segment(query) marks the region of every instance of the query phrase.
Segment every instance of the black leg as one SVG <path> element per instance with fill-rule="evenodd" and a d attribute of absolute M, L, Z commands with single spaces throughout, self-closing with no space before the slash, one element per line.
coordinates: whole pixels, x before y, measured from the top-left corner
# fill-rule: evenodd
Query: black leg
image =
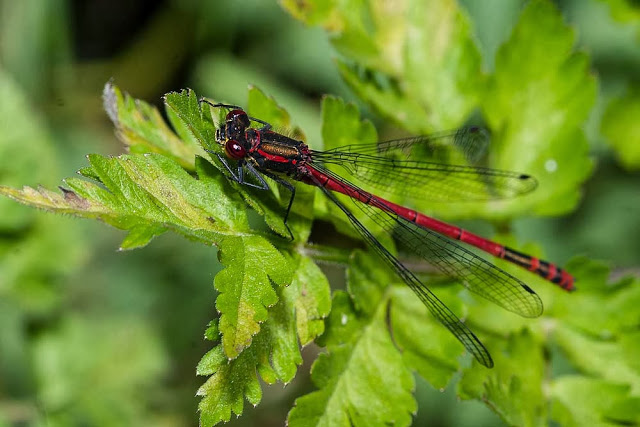
<path fill-rule="evenodd" d="M 222 108 L 235 109 L 239 109 L 244 111 L 242 107 L 234 105 L 228 104 L 218 103 L 214 104 L 208 100 L 204 98 L 199 98 L 199 104 L 205 103 L 209 105 L 214 108 Z M 271 124 L 265 121 L 249 116 L 247 116 L 250 120 L 264 125 L 258 130 L 263 131 L 267 131 L 273 128 Z"/>
<path fill-rule="evenodd" d="M 238 174 L 241 179 L 239 182 L 245 185 L 263 190 L 270 190 L 268 185 L 262 176 L 260 172 L 258 172 L 252 164 L 248 162 L 243 162 L 241 161 L 237 164 L 239 165 L 238 170 Z M 257 185 L 243 180 L 244 175 L 242 174 L 245 166 L 250 173 L 250 174 L 259 181 L 260 185 Z"/>
<path fill-rule="evenodd" d="M 222 108 L 237 109 L 241 109 L 242 111 L 242 107 L 234 105 L 229 104 L 217 103 L 215 104 L 203 97 L 198 100 L 199 104 L 205 103 L 209 105 L 214 108 Z"/>
<path fill-rule="evenodd" d="M 228 172 L 230 176 L 229 179 L 236 182 L 242 183 L 240 179 L 233 171 L 225 159 L 218 153 L 212 150 L 206 149 L 205 147 L 205 151 L 216 156 L 220 162 L 225 168 Z"/>
<path fill-rule="evenodd" d="M 215 152 L 211 150 L 205 149 L 209 153 L 215 155 L 225 168 L 229 174 L 228 179 L 243 185 L 263 190 L 267 190 L 269 189 L 268 185 L 259 173 L 250 164 L 245 162 L 241 160 L 238 163 L 237 172 L 234 172 L 227 162 L 220 154 Z M 244 180 L 244 169 L 245 165 L 252 175 L 259 181 L 260 185 L 253 184 Z"/>
<path fill-rule="evenodd" d="M 265 121 L 249 116 L 247 117 L 252 121 L 259 123 L 263 125 L 264 126 L 260 128 L 259 131 L 267 131 L 271 129 L 272 127 L 273 126 L 269 123 Z"/>
<path fill-rule="evenodd" d="M 283 222 L 289 234 L 290 241 L 294 240 L 293 234 L 287 222 L 288 218 L 295 196 L 295 186 L 289 182 L 275 175 L 265 171 L 260 172 L 250 163 L 247 162 L 243 164 L 251 174 L 253 176 L 258 180 L 262 186 L 260 186 L 244 181 L 242 169 L 239 164 L 238 176 L 241 179 L 237 181 L 245 185 L 264 190 L 268 190 L 269 188 L 262 175 L 264 175 L 286 188 L 291 194 L 285 214 Z"/>
<path fill-rule="evenodd" d="M 295 186 L 289 182 L 277 176 L 267 172 L 263 172 L 263 174 L 273 180 L 277 183 L 281 185 L 290 191 L 291 195 L 285 214 L 283 222 L 289 234 L 290 240 L 293 241 L 294 237 L 289 227 L 287 222 L 288 218 L 295 196 Z"/>

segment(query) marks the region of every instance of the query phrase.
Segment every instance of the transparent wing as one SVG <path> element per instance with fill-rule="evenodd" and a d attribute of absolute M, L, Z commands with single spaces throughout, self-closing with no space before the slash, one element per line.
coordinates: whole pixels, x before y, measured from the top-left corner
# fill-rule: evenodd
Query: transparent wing
<path fill-rule="evenodd" d="M 489 144 L 490 136 L 486 129 L 478 127 L 465 127 L 460 129 L 425 135 L 415 136 L 367 144 L 355 144 L 334 148 L 326 152 L 334 152 L 357 153 L 376 155 L 400 154 L 398 155 L 408 157 L 417 149 L 425 156 L 434 160 L 440 160 L 450 155 L 452 150 L 459 151 L 470 164 L 476 163 L 484 155 Z"/>
<path fill-rule="evenodd" d="M 477 166 L 448 163 L 456 156 L 445 155 L 442 147 L 459 149 L 470 164 L 486 146 L 485 139 L 486 133 L 476 128 L 466 128 L 459 131 L 435 135 L 414 137 L 372 144 L 359 144 L 341 147 L 326 151 L 312 151 L 312 158 L 314 165 L 340 165 L 358 182 L 374 188 L 380 192 L 440 202 L 473 201 L 507 199 L 531 192 L 537 185 L 535 178 L 525 174 Z M 410 160 L 413 158 L 428 158 L 429 161 Z"/>

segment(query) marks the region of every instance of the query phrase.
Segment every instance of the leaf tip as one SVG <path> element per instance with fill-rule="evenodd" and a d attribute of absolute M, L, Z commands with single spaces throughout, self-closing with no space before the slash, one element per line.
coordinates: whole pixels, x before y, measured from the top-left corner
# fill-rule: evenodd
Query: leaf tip
<path fill-rule="evenodd" d="M 114 83 L 114 79 L 112 78 L 105 84 L 102 95 L 103 101 L 103 106 L 107 114 L 113 123 L 117 125 L 119 121 L 118 118 L 118 90 Z"/>

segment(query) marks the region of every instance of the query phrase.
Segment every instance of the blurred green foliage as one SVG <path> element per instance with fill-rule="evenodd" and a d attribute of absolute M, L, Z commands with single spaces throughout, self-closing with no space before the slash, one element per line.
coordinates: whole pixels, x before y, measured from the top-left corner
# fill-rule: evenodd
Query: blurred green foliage
<path fill-rule="evenodd" d="M 282 2 L 282 9 L 268 2 L 141 2 L 138 7 L 119 2 L 1 1 L 0 7 L 0 183 L 4 194 L 44 209 L 99 219 L 129 233 L 125 236 L 95 224 L 40 213 L 2 198 L 0 205 L 0 425 L 194 425 L 199 418 L 205 426 L 244 412 L 236 424 L 281 425 L 288 416 L 289 424 L 408 424 L 495 425 L 499 420 L 480 403 L 456 402 L 450 379 L 459 371 L 456 393 L 464 399 L 480 399 L 507 424 L 518 425 L 547 424 L 550 419 L 563 425 L 638 424 L 640 286 L 637 277 L 640 223 L 638 101 L 640 58 L 640 8 L 625 0 L 532 2 L 430 0 L 395 2 Z M 394 281 L 371 254 L 336 250 L 329 238 L 323 246 L 283 245 L 268 229 L 282 234 L 281 195 L 275 187 L 273 198 L 228 183 L 205 154 L 214 132 L 210 116 L 202 114 L 193 92 L 169 93 L 164 99 L 169 128 L 162 112 L 109 86 L 105 94 L 106 115 L 98 97 L 105 81 L 111 78 L 138 98 L 159 102 L 161 94 L 189 86 L 202 95 L 247 106 L 253 115 L 287 127 L 300 127 L 310 145 L 326 147 L 375 139 L 375 127 L 361 120 L 359 110 L 376 121 L 382 139 L 404 132 L 421 133 L 462 125 L 465 121 L 484 122 L 493 134 L 487 165 L 531 173 L 541 181 L 539 191 L 518 202 L 453 206 L 419 202 L 421 210 L 451 219 L 486 219 L 495 225 L 501 239 L 561 261 L 576 253 L 607 260 L 608 265 L 576 257 L 566 267 L 578 277 L 579 292 L 568 296 L 535 278 L 526 277 L 545 302 L 545 315 L 538 320 L 522 319 L 453 287 L 437 287 L 438 295 L 479 333 L 497 361 L 491 372 L 460 361 L 461 347 L 426 311 L 406 286 L 385 286 Z M 351 232 L 342 218 L 307 186 L 301 186 L 290 223 L 298 243 L 309 239 L 313 217 L 325 220 L 311 236 Z M 345 290 L 334 291 L 330 316 L 327 275 L 339 277 L 343 270 L 316 267 L 310 258 L 348 261 Z M 84 176 L 63 181 L 64 192 L 46 190 L 77 170 Z M 316 359 L 317 346 L 298 347 L 323 334 L 318 343 L 329 351 Z M 109 117 L 130 153 L 107 158 L 120 152 Z M 326 92 L 357 102 L 359 109 L 333 97 L 317 101 Z M 469 220 L 464 224 L 491 234 L 488 225 Z M 144 250 L 114 254 L 113 248 L 132 249 L 149 244 Z M 525 215 L 560 215 L 564 218 L 521 218 Z M 261 406 L 255 410 L 245 408 L 244 399 Z M 629 268 L 636 278 L 624 278 Z"/>

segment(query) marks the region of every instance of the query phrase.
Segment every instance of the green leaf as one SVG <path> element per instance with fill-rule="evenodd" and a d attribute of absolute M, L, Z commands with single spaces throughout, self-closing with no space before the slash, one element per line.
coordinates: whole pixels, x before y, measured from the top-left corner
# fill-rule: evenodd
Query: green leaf
<path fill-rule="evenodd" d="M 324 96 L 322 102 L 322 119 L 323 123 L 322 132 L 322 136 L 324 143 L 324 149 L 328 150 L 352 144 L 360 144 L 373 143 L 377 142 L 377 133 L 375 128 L 370 121 L 361 119 L 358 109 L 354 104 L 348 103 L 339 98 L 332 96 Z"/>
<path fill-rule="evenodd" d="M 640 88 L 632 88 L 624 97 L 615 99 L 610 103 L 602 119 L 601 130 L 602 134 L 606 137 L 615 151 L 622 166 L 631 171 L 640 169 L 640 137 L 640 124 L 637 119 L 640 115 Z"/>
<path fill-rule="evenodd" d="M 484 400 L 508 425 L 544 425 L 547 415 L 547 410 L 543 393 L 543 376 L 545 372 L 545 363 L 543 352 L 532 335 L 526 329 L 521 332 L 510 337 L 502 352 L 492 351 L 496 366 L 491 370 L 485 370 L 474 368 L 466 370 L 458 386 L 458 393 L 461 398 L 466 399 L 474 398 Z M 496 348 L 497 341 L 491 341 L 490 348 Z"/>
<path fill-rule="evenodd" d="M 372 317 L 357 319 L 358 331 L 348 343 L 329 345 L 329 354 L 321 354 L 312 367 L 312 380 L 319 390 L 297 399 L 295 405 L 288 416 L 288 425 L 294 427 L 300 425 L 352 425 L 356 426 L 385 425 L 410 425 L 411 415 L 416 409 L 416 404 L 411 393 L 414 387 L 413 378 L 403 363 L 401 355 L 393 345 L 389 335 L 385 330 L 386 303 L 382 302 Z M 333 302 L 334 307 L 328 321 L 330 325 L 342 326 L 358 315 L 344 293 L 336 292 Z"/>
<path fill-rule="evenodd" d="M 607 284 L 606 280 L 609 275 L 609 269 L 600 262 L 588 262 L 583 259 L 572 261 L 568 266 L 575 275 L 580 288 L 572 298 L 563 294 L 558 295 L 551 309 L 557 320 L 552 336 L 555 343 L 576 368 L 581 372 L 621 384 L 627 384 L 635 390 L 640 390 L 640 370 L 637 326 L 640 320 L 637 308 L 640 303 L 640 280 L 631 278 L 624 278 L 615 283 Z"/>
<path fill-rule="evenodd" d="M 637 357 L 640 352 L 640 331 L 632 330 L 620 336 L 619 342 L 621 350 L 626 362 L 636 375 L 640 375 L 640 358 Z"/>
<path fill-rule="evenodd" d="M 105 110 L 116 128 L 116 133 L 121 141 L 129 146 L 131 153 L 160 153 L 171 157 L 186 168 L 193 169 L 193 161 L 196 154 L 205 155 L 203 151 L 193 138 L 186 138 L 185 132 L 180 132 L 181 139 L 170 129 L 157 109 L 142 100 L 135 99 L 123 92 L 110 81 L 105 86 L 103 92 L 103 102 Z M 175 128 L 180 122 L 176 120 L 172 110 L 168 109 L 169 116 Z"/>
<path fill-rule="evenodd" d="M 406 42 L 402 45 L 393 47 L 403 49 L 404 71 L 402 75 L 406 82 L 405 94 L 410 95 L 423 107 L 428 117 L 429 128 L 424 124 L 414 132 L 422 133 L 439 129 L 447 129 L 459 126 L 477 105 L 480 92 L 484 85 L 484 78 L 480 71 L 481 57 L 472 37 L 471 25 L 467 16 L 454 0 L 430 0 L 428 1 L 409 1 L 406 13 Z M 388 110 L 387 115 L 393 114 L 393 110 Z M 406 128 L 413 131 L 412 126 Z"/>
<path fill-rule="evenodd" d="M 283 288 L 279 297 L 284 301 L 269 311 L 269 318 L 264 327 L 271 340 L 271 355 L 269 359 L 277 378 L 286 383 L 294 378 L 297 366 L 303 363 L 298 343 L 304 346 L 323 333 L 324 329 L 324 318 L 329 314 L 331 306 L 330 288 L 326 278 L 318 267 L 309 259 L 305 257 L 288 261 L 297 265 L 296 274 L 290 286 Z"/>
<path fill-rule="evenodd" d="M 636 327 L 640 319 L 636 308 L 640 303 L 640 281 L 624 279 L 614 284 L 607 284 L 607 278 L 610 272 L 609 267 L 600 262 L 587 261 L 583 258 L 574 260 L 567 264 L 567 269 L 573 273 L 579 286 L 580 293 L 570 294 L 559 293 L 554 299 L 553 304 L 549 309 L 559 319 L 565 324 L 593 336 L 606 338 L 618 336 Z"/>
<path fill-rule="evenodd" d="M 303 345 L 308 343 L 324 330 L 322 318 L 328 314 L 330 306 L 329 287 L 326 279 L 315 264 L 307 258 L 300 257 L 294 260 L 289 258 L 289 263 L 297 266 L 297 275 L 288 287 L 278 287 L 275 291 L 278 302 L 268 310 L 268 318 L 261 326 L 260 330 L 253 338 L 253 343 L 232 360 L 227 359 L 222 345 L 218 345 L 203 357 L 198 366 L 198 375 L 212 375 L 199 390 L 197 395 L 204 396 L 199 406 L 201 414 L 200 424 L 204 426 L 213 425 L 221 421 L 228 421 L 232 413 L 242 415 L 245 399 L 256 406 L 261 399 L 262 393 L 256 371 L 267 385 L 277 381 L 288 382 L 294 377 L 297 368 L 302 362 L 298 342 Z M 206 332 L 211 340 L 217 332 L 210 327 Z"/>
<path fill-rule="evenodd" d="M 163 96 L 169 117 L 172 118 L 172 122 L 183 138 L 190 140 L 195 144 L 196 140 L 204 149 L 210 149 L 216 146 L 215 140 L 216 126 L 210 113 L 210 109 L 206 106 L 202 109 L 197 96 L 192 90 L 187 89 L 179 92 L 171 92 Z"/>
<path fill-rule="evenodd" d="M 171 159 L 157 154 L 138 154 L 108 158 L 97 155 L 89 155 L 92 172 L 100 180 L 100 185 L 76 178 L 70 178 L 65 181 L 71 190 L 63 190 L 62 194 L 46 190 L 27 187 L 20 191 L 0 185 L 0 193 L 22 203 L 56 212 L 71 214 L 82 217 L 99 219 L 115 227 L 132 231 L 132 235 L 125 240 L 123 249 L 144 245 L 152 237 L 170 229 L 207 243 L 220 242 L 222 235 L 235 235 L 249 232 L 247 221 L 238 202 L 226 197 L 223 189 L 226 184 L 220 176 L 206 176 L 211 170 L 202 159 L 198 161 L 197 170 L 202 173 L 202 179 L 196 180 Z"/>
<path fill-rule="evenodd" d="M 327 279 L 318 266 L 310 259 L 305 257 L 301 257 L 293 281 L 286 289 L 284 293 L 287 300 L 295 301 L 295 321 L 297 334 L 301 345 L 306 345 L 312 342 L 314 338 L 321 335 L 324 331 L 324 318 L 330 313 L 331 301 L 330 288 Z"/>
<path fill-rule="evenodd" d="M 229 421 L 232 412 L 238 415 L 243 414 L 244 397 L 255 406 L 261 401 L 262 393 L 259 382 L 255 374 L 255 353 L 250 349 L 241 353 L 239 357 L 231 361 L 226 360 L 221 347 L 217 347 L 204 357 L 212 360 L 207 365 L 208 369 L 200 371 L 201 366 L 199 364 L 199 373 L 212 374 L 205 384 L 198 389 L 197 395 L 203 397 L 199 405 L 201 426 L 212 426 L 221 421 Z M 201 365 L 205 364 L 201 361 Z"/>
<path fill-rule="evenodd" d="M 561 425 L 570 426 L 597 426 L 618 425 L 606 420 L 604 415 L 616 410 L 616 406 L 627 399 L 629 390 L 626 386 L 598 379 L 576 376 L 564 376 L 552 383 L 551 392 L 553 399 L 552 418 Z"/>
<path fill-rule="evenodd" d="M 220 262 L 227 267 L 216 275 L 214 283 L 219 294 L 215 305 L 221 314 L 219 328 L 223 335 L 222 342 L 225 354 L 230 359 L 237 357 L 251 342 L 252 337 L 260 330 L 259 324 L 267 319 L 267 308 L 276 304 L 278 300 L 272 282 L 279 287 L 289 283 L 292 272 L 281 254 L 264 238 L 257 236 L 229 238 L 225 242 L 225 250 L 221 252 Z"/>
<path fill-rule="evenodd" d="M 371 259 L 357 257 L 349 270 L 349 290 L 367 311 L 360 311 L 345 292 L 335 292 L 333 300 L 333 307 L 327 322 L 327 330 L 320 343 L 327 346 L 328 353 L 320 355 L 312 367 L 312 380 L 319 390 L 297 399 L 288 417 L 288 425 L 410 425 L 411 415 L 417 408 L 411 393 L 414 387 L 413 376 L 405 365 L 400 351 L 396 348 L 389 332 L 386 319 L 390 300 L 384 286 L 376 280 L 385 276 L 385 270 L 375 267 Z"/>
<path fill-rule="evenodd" d="M 624 352 L 620 340 L 594 338 L 580 333 L 567 326 L 560 324 L 554 332 L 554 339 L 574 366 L 582 372 L 620 384 L 627 384 L 640 391 L 640 372 L 631 365 L 632 361 L 638 357 L 638 345 L 633 345 L 626 348 L 632 351 Z"/>
<path fill-rule="evenodd" d="M 381 265 L 378 256 L 369 256 L 357 251 L 352 257 L 347 272 L 347 288 L 353 304 L 359 313 L 374 314 L 370 311 L 377 308 L 380 300 L 389 299 L 388 328 L 392 335 L 394 344 L 402 354 L 406 367 L 414 369 L 434 387 L 444 388 L 459 368 L 458 357 L 464 352 L 464 348 L 456 338 L 435 319 L 413 291 L 385 266 Z M 439 292 L 438 296 L 455 312 L 462 313 L 461 303 L 454 292 Z M 398 283 L 398 286 L 384 287 L 390 283 Z"/>
<path fill-rule="evenodd" d="M 391 315 L 390 319 L 395 343 L 402 353 L 405 364 L 415 370 L 435 388 L 442 389 L 449 383 L 453 375 L 459 370 L 460 366 L 458 359 L 465 351 L 461 344 L 455 339 L 449 331 L 436 321 L 412 290 L 403 284 L 394 288 L 391 304 Z M 452 309 L 457 309 L 454 299 L 452 304 L 447 301 L 447 306 Z M 457 305 L 460 305 L 459 299 Z"/>
<path fill-rule="evenodd" d="M 352 300 L 354 307 L 357 312 L 367 316 L 373 316 L 380 303 L 389 297 L 384 293 L 392 289 L 387 289 L 387 285 L 392 282 L 395 278 L 386 266 L 380 262 L 379 258 L 375 255 L 368 255 L 359 251 L 355 251 L 350 260 L 348 269 L 346 270 L 347 290 Z"/>
<path fill-rule="evenodd" d="M 369 103 L 384 116 L 393 120 L 414 133 L 422 133 L 459 126 L 477 104 L 484 79 L 480 72 L 480 55 L 473 41 L 469 19 L 453 0 L 407 0 L 390 6 L 379 2 L 365 1 L 360 8 L 346 2 L 322 2 L 314 5 L 284 2 L 284 6 L 296 17 L 308 23 L 323 25 L 331 34 L 334 47 L 356 65 L 347 65 L 347 61 L 340 61 L 338 65 L 344 79 L 361 98 Z"/>
<path fill-rule="evenodd" d="M 462 398 L 475 398 L 485 400 L 508 424 L 519 425 L 542 424 L 548 416 L 537 405 L 546 405 L 547 398 L 542 394 L 545 346 L 556 345 L 579 372 L 636 389 L 640 387 L 640 365 L 636 363 L 639 350 L 637 343 L 638 335 L 635 329 L 640 319 L 635 308 L 638 304 L 638 290 L 637 281 L 625 278 L 612 285 L 605 284 L 610 271 L 603 263 L 591 262 L 583 258 L 576 258 L 566 266 L 576 277 L 579 288 L 576 293 L 553 292 L 553 299 L 546 298 L 547 309 L 544 317 L 535 322 L 520 320 L 516 322 L 487 305 L 474 306 L 470 308 L 470 321 L 481 324 L 484 329 L 507 336 L 519 325 L 534 329 L 533 333 L 525 329 L 519 334 L 510 336 L 507 347 L 501 339 L 483 340 L 496 359 L 493 371 L 466 370 L 459 385 L 459 392 Z M 554 405 L 554 419 L 565 420 L 558 413 Z M 573 425 L 585 425 L 578 422 Z"/>
<path fill-rule="evenodd" d="M 532 175 L 539 181 L 539 188 L 532 194 L 518 199 L 516 203 L 500 203 L 484 206 L 484 216 L 499 218 L 514 212 L 543 214 L 547 215 L 565 213 L 574 208 L 580 196 L 579 186 L 588 176 L 593 166 L 588 156 L 588 145 L 581 127 L 594 103 L 596 90 L 595 79 L 589 72 L 588 58 L 585 54 L 572 52 L 575 37 L 572 30 L 562 22 L 562 16 L 548 0 L 534 0 L 527 5 L 509 40 L 499 49 L 496 59 L 495 73 L 490 79 L 487 92 L 482 99 L 482 107 L 490 127 L 494 132 L 490 162 L 492 167 L 518 171 Z"/>
<path fill-rule="evenodd" d="M 210 321 L 208 325 L 204 335 L 206 340 L 213 341 L 217 341 L 219 337 L 220 332 L 219 331 L 218 323 L 218 319 L 212 319 L 214 320 Z"/>
<path fill-rule="evenodd" d="M 139 224 L 134 226 L 130 229 L 128 234 L 122 242 L 120 246 L 120 250 L 127 250 L 134 249 L 146 246 L 153 238 L 167 231 L 166 228 L 161 225 L 154 224 L 154 225 Z"/>

